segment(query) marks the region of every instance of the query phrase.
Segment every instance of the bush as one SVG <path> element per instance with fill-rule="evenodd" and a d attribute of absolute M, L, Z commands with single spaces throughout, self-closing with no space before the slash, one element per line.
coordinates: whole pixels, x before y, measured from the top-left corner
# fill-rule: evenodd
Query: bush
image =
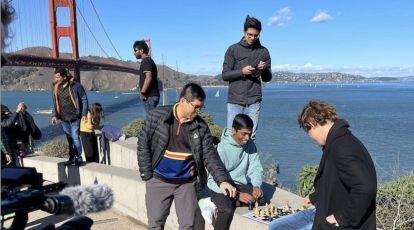
<path fill-rule="evenodd" d="M 275 186 L 277 186 L 278 185 L 277 180 L 277 174 L 279 174 L 279 165 L 273 158 L 271 154 L 265 153 L 259 153 L 259 157 L 263 168 L 262 182 Z"/>
<path fill-rule="evenodd" d="M 201 113 L 200 116 L 208 125 L 214 140 L 214 143 L 217 144 L 219 143 L 221 135 L 223 131 L 223 128 L 215 124 L 214 125 L 213 119 L 211 115 L 205 113 Z M 138 137 L 140 129 L 141 129 L 144 123 L 144 119 L 137 119 L 122 128 L 122 131 L 125 135 L 133 137 Z"/>
<path fill-rule="evenodd" d="M 414 171 L 410 171 L 405 175 L 398 177 L 391 181 L 386 183 L 379 186 L 377 193 L 377 221 L 378 227 L 385 230 L 392 229 L 403 229 L 401 230 L 410 229 L 414 229 Z"/>
<path fill-rule="evenodd" d="M 123 133 L 128 136 L 133 137 L 138 137 L 139 133 L 144 123 L 144 119 L 136 119 L 127 125 L 122 128 L 122 133 Z"/>
<path fill-rule="evenodd" d="M 50 141 L 46 143 L 45 143 L 42 149 L 43 155 L 51 157 L 66 158 L 68 158 L 69 157 L 68 144 L 66 140 L 62 139 L 54 139 Z"/>
<path fill-rule="evenodd" d="M 223 128 L 215 124 L 211 115 L 202 112 L 201 114 L 200 112 L 200 117 L 208 124 L 210 131 L 213 137 L 213 141 L 216 146 L 220 141 L 223 130 Z"/>
<path fill-rule="evenodd" d="M 299 174 L 296 191 L 300 196 L 304 197 L 308 195 L 313 192 L 314 192 L 314 188 L 313 183 L 317 173 L 318 167 L 317 165 L 305 165 Z"/>

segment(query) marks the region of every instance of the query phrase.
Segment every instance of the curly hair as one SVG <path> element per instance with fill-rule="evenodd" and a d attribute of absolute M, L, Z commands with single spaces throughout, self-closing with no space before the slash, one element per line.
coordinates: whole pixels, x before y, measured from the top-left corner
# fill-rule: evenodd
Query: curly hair
<path fill-rule="evenodd" d="M 339 117 L 339 116 L 336 110 L 330 103 L 313 99 L 306 103 L 298 117 L 299 127 L 305 130 L 306 132 L 310 130 L 312 126 L 318 125 L 323 125 L 327 123 L 327 121 L 335 122 Z"/>
<path fill-rule="evenodd" d="M 2 30 L 1 32 L 2 34 L 1 39 L 2 37 L 1 43 L 1 47 L 2 49 L 6 46 L 5 39 L 11 37 L 10 31 L 9 31 L 8 27 L 11 22 L 14 18 L 15 11 L 14 9 L 9 2 L 10 1 L 2 0 L 1 3 L 1 26 Z"/>

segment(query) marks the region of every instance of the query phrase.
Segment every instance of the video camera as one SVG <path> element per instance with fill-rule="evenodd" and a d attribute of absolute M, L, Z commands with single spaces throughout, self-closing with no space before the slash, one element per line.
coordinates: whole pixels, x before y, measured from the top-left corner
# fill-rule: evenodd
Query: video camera
<path fill-rule="evenodd" d="M 73 199 L 69 196 L 63 195 L 47 195 L 50 193 L 57 192 L 63 189 L 67 184 L 59 182 L 43 186 L 43 177 L 41 173 L 37 173 L 36 168 L 25 167 L 2 166 L 1 171 L 1 228 L 4 229 L 4 222 L 10 219 L 13 219 L 13 223 L 9 229 L 24 229 L 28 220 L 28 213 L 37 210 L 42 210 L 54 214 L 72 214 L 75 212 Z M 93 222 L 90 218 L 81 216 L 72 219 L 65 223 L 60 227 L 55 229 L 79 229 L 79 230 L 88 229 L 92 226 Z M 5 218 L 6 215 L 12 214 L 12 212 L 16 214 L 12 217 Z M 46 229 L 54 229 L 56 228 L 49 226 Z"/>

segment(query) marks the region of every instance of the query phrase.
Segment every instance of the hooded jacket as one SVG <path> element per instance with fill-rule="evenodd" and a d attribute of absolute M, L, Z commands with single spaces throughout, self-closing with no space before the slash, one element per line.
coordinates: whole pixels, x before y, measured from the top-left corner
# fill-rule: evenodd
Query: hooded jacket
<path fill-rule="evenodd" d="M 257 150 L 255 143 L 251 140 L 245 145 L 241 145 L 236 142 L 233 137 L 231 129 L 226 128 L 223 132 L 221 137 L 221 141 L 218 145 L 218 152 L 221 159 L 227 171 L 230 175 L 235 184 L 241 184 L 245 185 L 250 182 L 254 186 L 260 187 L 262 183 L 262 175 L 263 169 L 258 155 Z M 217 193 L 222 193 L 220 189 L 214 181 L 211 175 L 209 175 L 207 184 L 208 188 Z"/>
<path fill-rule="evenodd" d="M 262 98 L 261 81 L 268 82 L 272 79 L 271 66 L 271 58 L 267 48 L 261 45 L 260 41 L 258 40 L 252 45 L 248 45 L 242 37 L 241 41 L 230 46 L 226 52 L 224 59 L 222 75 L 222 79 L 229 82 L 228 103 L 243 105 L 249 105 L 261 101 Z M 263 71 L 255 70 L 253 74 L 244 76 L 242 72 L 242 68 L 248 65 L 250 65 L 254 67 L 258 65 L 260 61 L 266 62 L 266 67 Z"/>
<path fill-rule="evenodd" d="M 69 84 L 69 91 L 72 103 L 73 103 L 77 111 L 78 116 L 79 120 L 82 116 L 87 116 L 88 110 L 88 102 L 87 95 L 82 85 L 79 83 L 75 81 L 70 81 Z M 60 105 L 58 99 L 58 85 L 60 84 L 55 84 L 53 85 L 52 96 L 53 102 L 52 117 L 62 118 L 61 117 L 61 110 Z"/>

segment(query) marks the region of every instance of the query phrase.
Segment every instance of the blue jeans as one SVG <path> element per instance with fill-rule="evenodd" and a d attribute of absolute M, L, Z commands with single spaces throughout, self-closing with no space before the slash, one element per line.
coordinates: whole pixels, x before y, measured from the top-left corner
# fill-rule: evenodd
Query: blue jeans
<path fill-rule="evenodd" d="M 286 216 L 273 220 L 269 225 L 269 230 L 311 230 L 312 228 L 315 216 L 316 210 L 315 208 L 311 208 Z"/>
<path fill-rule="evenodd" d="M 144 108 L 146 114 L 157 106 L 159 102 L 160 97 L 158 96 L 152 96 L 148 97 L 146 101 L 142 101 Z"/>
<path fill-rule="evenodd" d="M 82 148 L 80 138 L 80 121 L 79 119 L 72 122 L 68 121 L 62 121 L 62 126 L 65 134 L 68 141 L 69 149 L 69 160 L 73 160 L 75 156 L 77 157 L 81 157 L 82 152 Z"/>
<path fill-rule="evenodd" d="M 234 118 L 237 114 L 245 114 L 249 116 L 253 121 L 254 125 L 252 132 L 252 139 L 254 139 L 257 131 L 258 125 L 259 115 L 261 107 L 261 101 L 245 106 L 229 103 L 227 105 L 227 127 L 231 129 Z"/>

